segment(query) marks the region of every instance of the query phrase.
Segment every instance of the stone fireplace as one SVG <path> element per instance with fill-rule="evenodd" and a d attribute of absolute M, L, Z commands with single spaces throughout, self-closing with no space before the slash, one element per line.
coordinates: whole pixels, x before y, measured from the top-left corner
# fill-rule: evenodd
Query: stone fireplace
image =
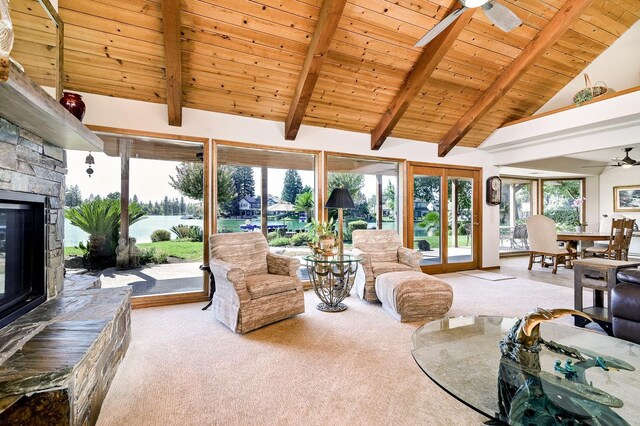
<path fill-rule="evenodd" d="M 64 186 L 66 171 L 66 162 L 64 150 L 48 143 L 31 133 L 0 117 L 0 190 L 26 194 L 33 194 L 46 197 L 47 202 L 46 209 L 45 228 L 47 236 L 47 245 L 45 249 L 45 274 L 47 294 L 48 298 L 55 297 L 63 290 L 64 282 L 64 251 L 63 247 L 64 229 L 63 212 Z"/>
<path fill-rule="evenodd" d="M 23 256 L 29 264 L 23 269 L 42 268 L 38 275 L 45 285 L 41 291 L 43 303 L 0 328 L 0 424 L 39 424 L 74 425 L 95 424 L 103 401 L 119 364 L 123 358 L 130 340 L 130 292 L 129 288 L 99 289 L 99 278 L 88 276 L 64 277 L 64 187 L 66 171 L 65 151 L 6 119 L 0 117 L 0 193 L 6 201 L 3 208 L 10 211 L 12 198 L 36 204 L 40 201 L 41 222 L 38 226 L 46 238 L 40 240 L 40 256 Z M 61 123 L 62 132 L 75 125 L 75 131 L 94 136 L 53 100 L 44 100 L 48 114 L 61 116 L 53 122 Z M 5 221 L 9 224 L 11 215 L 4 211 Z M 50 126 L 48 120 L 43 127 L 44 131 Z M 19 218 L 12 223 L 21 223 Z"/>

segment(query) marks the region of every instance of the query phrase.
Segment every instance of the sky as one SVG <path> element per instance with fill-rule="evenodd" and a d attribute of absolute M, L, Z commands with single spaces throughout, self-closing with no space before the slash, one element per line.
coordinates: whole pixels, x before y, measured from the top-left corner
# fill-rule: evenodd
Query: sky
<path fill-rule="evenodd" d="M 93 167 L 94 172 L 90 178 L 86 172 L 87 167 L 85 160 L 88 152 L 67 150 L 67 157 L 68 172 L 67 177 L 67 186 L 79 185 L 83 199 L 87 198 L 92 194 L 103 197 L 112 192 L 120 192 L 120 174 L 115 171 L 120 171 L 120 159 L 116 157 L 110 157 L 103 153 L 92 153 L 95 160 Z M 166 194 L 170 199 L 182 197 L 180 193 L 169 185 L 169 176 L 175 176 L 178 162 L 138 159 L 131 159 L 130 166 L 130 196 L 137 195 L 140 202 L 161 201 Z M 272 169 L 268 171 L 269 186 L 268 190 L 271 195 L 281 196 L 286 169 Z M 376 180 L 374 176 L 366 175 L 363 192 L 367 198 L 376 193 Z M 300 170 L 300 174 L 303 186 L 314 187 L 314 171 Z M 260 168 L 254 168 L 255 189 L 258 194 L 261 186 L 261 175 Z M 387 186 L 389 178 L 385 176 L 383 180 L 383 189 Z M 195 200 L 184 198 L 188 202 L 195 202 Z"/>

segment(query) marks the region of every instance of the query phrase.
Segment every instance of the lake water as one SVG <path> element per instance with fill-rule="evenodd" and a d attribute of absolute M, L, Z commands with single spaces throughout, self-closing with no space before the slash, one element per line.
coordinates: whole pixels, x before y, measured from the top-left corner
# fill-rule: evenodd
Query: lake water
<path fill-rule="evenodd" d="M 130 236 L 136 238 L 136 243 L 147 243 L 151 242 L 150 236 L 153 231 L 160 229 L 169 230 L 173 226 L 182 224 L 187 225 L 195 225 L 203 227 L 203 219 L 181 219 L 180 216 L 160 216 L 150 215 L 130 227 Z M 88 234 L 84 232 L 79 228 L 71 224 L 69 220 L 65 218 L 65 234 L 64 245 L 68 247 L 71 246 L 77 246 L 80 241 L 86 243 L 88 238 Z M 172 238 L 176 237 L 172 233 Z"/>
<path fill-rule="evenodd" d="M 147 243 L 151 242 L 150 236 L 156 230 L 161 229 L 169 231 L 172 226 L 181 225 L 196 225 L 203 228 L 203 219 L 182 219 L 178 216 L 150 215 L 130 227 L 130 236 L 136 238 L 136 243 Z M 68 247 L 71 246 L 77 246 L 80 241 L 86 244 L 89 235 L 79 228 L 71 224 L 69 220 L 65 218 L 65 234 L 64 245 Z M 218 224 L 219 228 L 229 230 L 233 232 L 241 232 L 240 226 L 245 224 L 245 220 L 241 219 L 219 219 Z M 297 221 L 269 221 L 269 225 L 286 225 L 288 229 L 292 230 L 303 229 L 306 225 Z M 395 229 L 395 222 L 383 222 L 383 229 Z M 254 219 L 251 223 L 255 225 L 259 225 L 261 221 Z M 369 227 L 375 227 L 375 223 L 370 223 Z M 176 238 L 173 234 L 171 238 Z"/>

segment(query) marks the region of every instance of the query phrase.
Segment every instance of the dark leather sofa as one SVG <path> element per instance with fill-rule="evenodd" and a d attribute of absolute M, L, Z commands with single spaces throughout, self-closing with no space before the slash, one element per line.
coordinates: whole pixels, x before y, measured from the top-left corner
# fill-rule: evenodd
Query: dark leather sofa
<path fill-rule="evenodd" d="M 611 293 L 612 325 L 613 333 L 615 337 L 640 344 L 640 269 L 634 268 L 620 270 L 617 274 L 617 279 L 620 283 L 613 288 Z"/>

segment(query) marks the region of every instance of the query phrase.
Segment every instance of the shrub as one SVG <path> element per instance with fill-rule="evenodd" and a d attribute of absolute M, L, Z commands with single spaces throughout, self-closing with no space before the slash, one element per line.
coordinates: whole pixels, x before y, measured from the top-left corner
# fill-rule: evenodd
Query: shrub
<path fill-rule="evenodd" d="M 198 242 L 202 242 L 204 238 L 203 229 L 200 227 L 196 225 L 190 225 L 189 228 L 188 237 L 192 240 L 190 241 Z"/>
<path fill-rule="evenodd" d="M 269 242 L 269 245 L 275 247 L 279 247 L 286 246 L 291 244 L 291 240 L 289 238 L 283 237 L 278 237 L 276 238 L 275 238 Z"/>
<path fill-rule="evenodd" d="M 269 242 L 279 237 L 279 234 L 277 232 L 273 231 L 267 234 L 267 239 Z"/>
<path fill-rule="evenodd" d="M 305 244 L 310 241 L 310 237 L 308 233 L 304 232 L 300 232 L 292 236 L 290 240 L 292 245 L 295 246 L 301 246 Z"/>
<path fill-rule="evenodd" d="M 181 225 L 173 226 L 169 229 L 178 239 L 189 238 L 189 233 L 190 227 L 186 225 L 180 224 Z"/>
<path fill-rule="evenodd" d="M 150 237 L 152 242 L 169 241 L 171 237 L 170 232 L 166 230 L 160 230 L 154 230 Z"/>
<path fill-rule="evenodd" d="M 352 241 L 352 234 L 354 230 L 360 229 L 364 229 L 366 230 L 368 225 L 366 221 L 362 220 L 356 220 L 348 223 L 346 232 L 344 234 L 344 240 L 347 241 Z"/>
<path fill-rule="evenodd" d="M 167 258 L 168 260 L 168 254 L 160 250 L 158 250 L 154 247 L 150 247 L 148 248 L 144 248 L 140 250 L 140 264 L 146 264 L 150 263 L 161 264 L 168 263 Z"/>
<path fill-rule="evenodd" d="M 364 229 L 366 230 L 368 225 L 366 221 L 362 220 L 357 220 L 355 221 L 349 222 L 347 227 L 348 231 L 352 233 L 355 230 L 360 229 Z"/>

